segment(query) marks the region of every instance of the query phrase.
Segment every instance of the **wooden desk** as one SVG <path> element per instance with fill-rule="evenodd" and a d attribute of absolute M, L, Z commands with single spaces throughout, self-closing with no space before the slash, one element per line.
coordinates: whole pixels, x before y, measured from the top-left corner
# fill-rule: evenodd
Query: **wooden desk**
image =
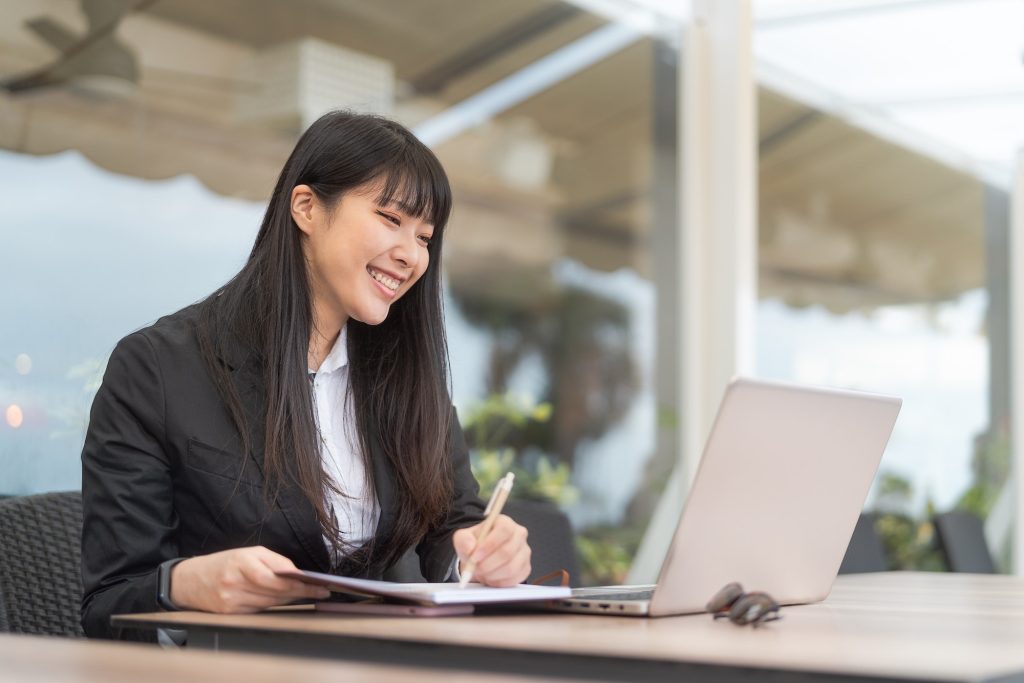
<path fill-rule="evenodd" d="M 703 615 L 655 619 L 547 614 L 484 616 L 433 619 L 359 617 L 300 612 L 278 612 L 236 616 L 186 612 L 117 616 L 117 625 L 188 628 L 191 646 L 324 656 L 537 675 L 577 676 L 609 680 L 748 680 L 752 672 L 773 680 L 881 681 L 885 680 L 982 681 L 1013 675 L 1024 681 L 1024 578 L 1003 576 L 918 573 L 846 575 L 838 578 L 831 596 L 824 603 L 783 608 L 783 619 L 758 629 L 744 628 Z"/>
<path fill-rule="evenodd" d="M 523 680 L 517 677 L 443 670 L 419 670 L 402 666 L 345 662 L 335 662 L 266 655 L 183 650 L 173 651 L 150 645 L 77 640 L 67 638 L 0 634 L 0 680 L 4 683 L 149 683 L 222 683 L 240 681 L 247 683 L 396 683 L 512 683 Z"/>

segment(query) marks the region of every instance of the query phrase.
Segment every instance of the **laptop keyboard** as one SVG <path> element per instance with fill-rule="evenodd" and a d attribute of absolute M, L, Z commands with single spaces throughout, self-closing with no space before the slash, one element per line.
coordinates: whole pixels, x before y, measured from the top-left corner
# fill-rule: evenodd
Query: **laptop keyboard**
<path fill-rule="evenodd" d="M 601 593 L 574 595 L 573 598 L 577 600 L 600 601 L 607 601 L 611 600 L 618 601 L 641 601 L 650 600 L 653 593 L 652 588 L 643 590 L 630 592 L 626 591 L 620 592 Z"/>

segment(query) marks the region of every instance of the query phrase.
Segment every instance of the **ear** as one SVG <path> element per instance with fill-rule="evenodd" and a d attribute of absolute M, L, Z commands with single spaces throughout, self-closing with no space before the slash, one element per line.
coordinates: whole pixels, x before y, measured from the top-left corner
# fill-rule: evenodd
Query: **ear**
<path fill-rule="evenodd" d="M 319 202 L 309 185 L 301 184 L 292 189 L 290 201 L 290 209 L 292 217 L 299 229 L 307 235 L 311 235 L 315 228 L 319 210 Z"/>

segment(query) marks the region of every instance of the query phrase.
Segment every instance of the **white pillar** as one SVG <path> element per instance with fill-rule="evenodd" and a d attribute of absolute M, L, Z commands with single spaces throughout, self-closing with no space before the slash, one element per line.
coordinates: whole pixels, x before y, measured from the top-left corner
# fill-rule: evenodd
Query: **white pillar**
<path fill-rule="evenodd" d="M 1015 512 L 1012 534 L 1012 572 L 1018 575 L 1024 575 L 1024 472 L 1022 468 L 1024 464 L 1024 149 L 1018 155 L 1015 173 L 1011 189 L 1010 205 L 1010 311 L 1011 325 L 1010 329 L 1011 399 L 1011 479 L 1013 483 Z"/>
<path fill-rule="evenodd" d="M 753 373 L 757 264 L 756 204 L 757 200 L 756 105 L 750 0 L 693 0 L 692 20 L 684 29 L 680 69 L 680 176 L 682 180 L 680 210 L 680 250 L 677 261 L 682 271 L 679 296 L 682 346 L 678 380 L 682 405 L 677 437 L 679 459 L 642 542 L 629 576 L 632 583 L 652 583 L 656 578 L 674 530 L 686 494 L 693 479 L 724 388 L 733 375 Z"/>

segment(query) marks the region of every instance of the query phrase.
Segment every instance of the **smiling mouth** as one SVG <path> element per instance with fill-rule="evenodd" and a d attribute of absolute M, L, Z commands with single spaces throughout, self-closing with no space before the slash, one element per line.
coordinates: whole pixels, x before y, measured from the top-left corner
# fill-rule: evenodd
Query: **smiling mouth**
<path fill-rule="evenodd" d="M 394 294 L 401 285 L 401 281 L 395 279 L 373 268 L 368 266 L 367 271 L 374 280 Z"/>

